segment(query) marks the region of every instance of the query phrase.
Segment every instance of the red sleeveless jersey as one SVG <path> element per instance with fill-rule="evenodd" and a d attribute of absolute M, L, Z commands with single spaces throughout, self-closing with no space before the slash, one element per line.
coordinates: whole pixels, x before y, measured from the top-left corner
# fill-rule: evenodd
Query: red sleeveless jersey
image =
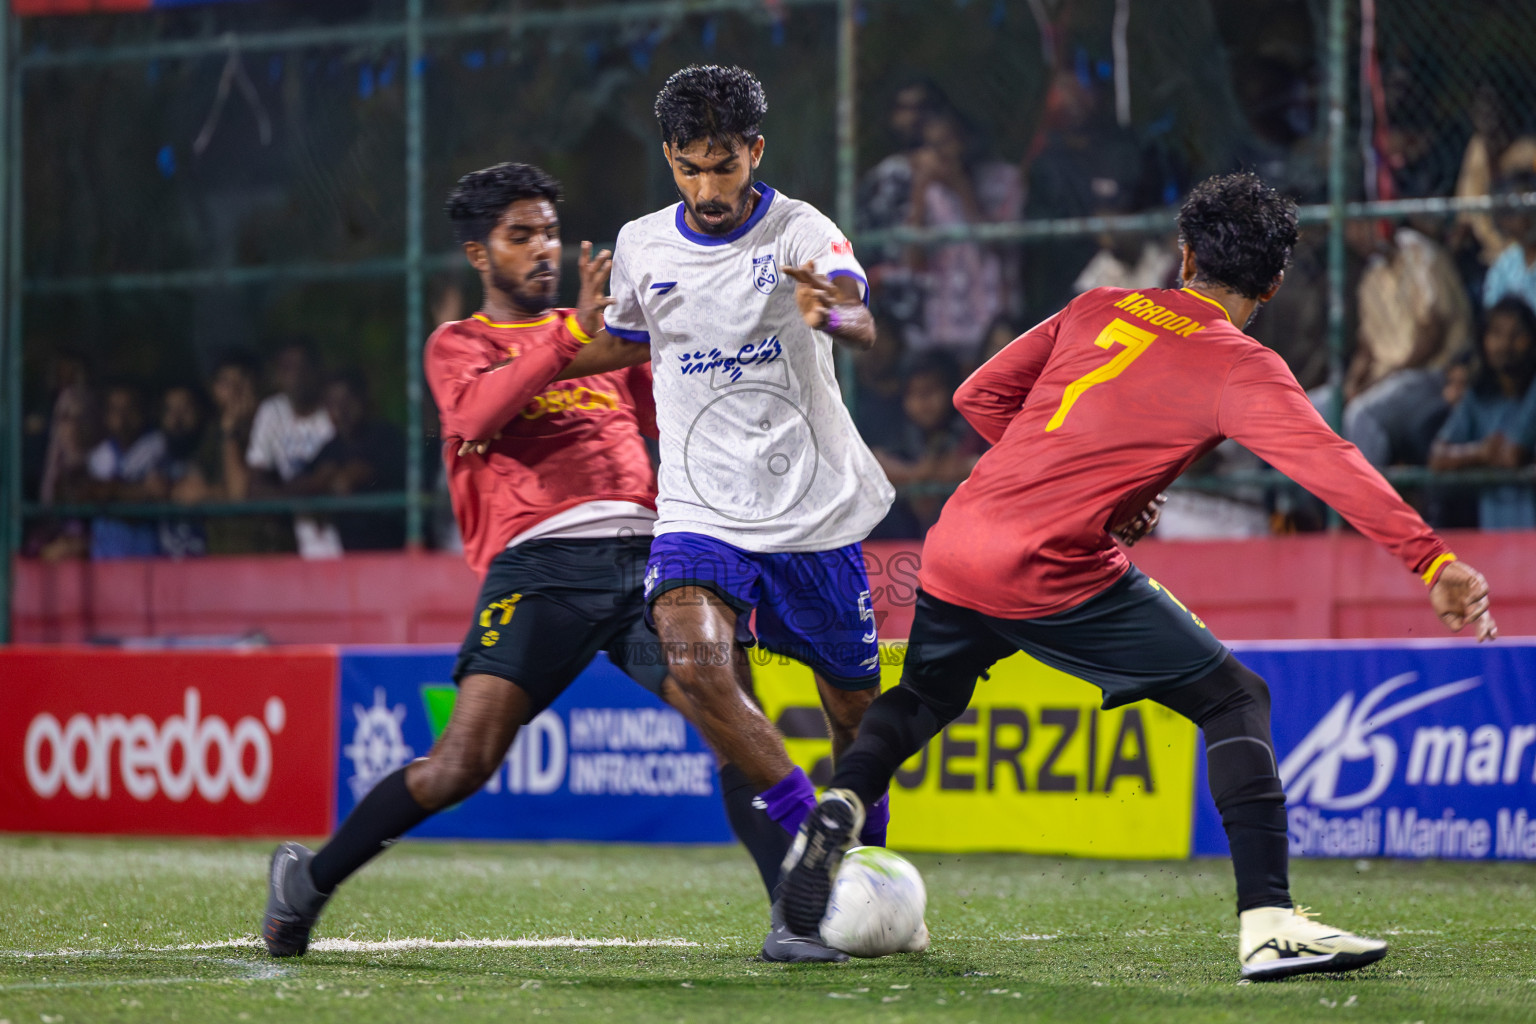
<path fill-rule="evenodd" d="M 1383 545 L 1430 584 L 1450 551 L 1363 457 L 1325 424 L 1281 358 L 1232 325 L 1221 305 L 1191 291 L 1154 289 L 1143 293 L 1102 287 L 1079 296 L 1058 314 L 1026 333 L 974 373 L 955 394 L 955 405 L 993 446 L 951 498 L 926 539 L 919 582 L 926 591 L 948 602 L 1002 618 L 1035 618 L 1070 609 L 1107 588 L 1127 570 L 1129 562 L 1108 531 L 1136 514 L 1195 460 L 1226 438 L 1235 440 L 1331 505 L 1364 534 Z"/>
<path fill-rule="evenodd" d="M 555 514 L 592 500 L 620 500 L 655 508 L 656 478 L 641 435 L 657 436 L 649 364 L 558 382 L 554 380 L 583 344 L 566 325 L 572 310 L 558 309 L 535 321 L 497 324 L 481 316 L 439 326 L 425 348 L 425 375 L 440 413 L 448 484 L 468 563 L 482 576 L 511 538 Z M 462 439 L 489 439 L 501 432 L 484 456 L 457 454 Z"/>

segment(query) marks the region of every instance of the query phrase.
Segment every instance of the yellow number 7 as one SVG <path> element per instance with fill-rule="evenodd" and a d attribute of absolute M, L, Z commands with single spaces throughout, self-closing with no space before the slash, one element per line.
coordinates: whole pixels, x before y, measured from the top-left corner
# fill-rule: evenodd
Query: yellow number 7
<path fill-rule="evenodd" d="M 1073 382 L 1066 388 L 1060 406 L 1047 425 L 1046 431 L 1051 432 L 1059 428 L 1079 397 L 1092 386 L 1111 380 L 1121 373 L 1150 346 L 1156 337 L 1155 333 L 1138 327 L 1116 318 L 1099 334 L 1094 343 L 1099 347 L 1108 349 L 1114 344 L 1124 345 L 1124 349 L 1108 362 Z"/>

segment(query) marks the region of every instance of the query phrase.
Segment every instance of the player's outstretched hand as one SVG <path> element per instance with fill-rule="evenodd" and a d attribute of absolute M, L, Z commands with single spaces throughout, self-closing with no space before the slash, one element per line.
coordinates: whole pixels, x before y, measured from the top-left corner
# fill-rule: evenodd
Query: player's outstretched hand
<path fill-rule="evenodd" d="M 813 259 L 802 266 L 784 266 L 784 273 L 796 282 L 796 302 L 805 323 L 814 330 L 824 330 L 831 308 L 839 302 L 839 293 L 828 278 L 815 272 L 815 264 Z"/>
<path fill-rule="evenodd" d="M 1469 624 L 1474 625 L 1479 642 L 1497 638 L 1497 626 L 1491 613 L 1488 584 L 1482 574 L 1465 562 L 1455 561 L 1445 566 L 1430 593 L 1431 603 L 1437 615 L 1450 630 L 1457 632 Z"/>
<path fill-rule="evenodd" d="M 592 256 L 592 242 L 582 241 L 578 265 L 580 285 L 576 315 L 578 324 L 589 337 L 595 337 L 603 328 L 603 310 L 615 301 L 605 294 L 612 267 L 612 252 L 605 249 Z"/>
<path fill-rule="evenodd" d="M 1161 509 L 1167 500 L 1167 495 L 1160 493 L 1134 518 L 1112 529 L 1111 533 L 1121 543 L 1127 547 L 1133 546 L 1136 542 L 1148 535 L 1156 526 L 1160 518 Z"/>

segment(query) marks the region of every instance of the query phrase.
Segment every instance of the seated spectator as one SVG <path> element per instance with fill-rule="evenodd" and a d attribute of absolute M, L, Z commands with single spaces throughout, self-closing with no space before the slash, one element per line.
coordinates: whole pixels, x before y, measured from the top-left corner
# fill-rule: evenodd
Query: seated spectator
<path fill-rule="evenodd" d="M 85 478 L 87 461 L 100 436 L 99 412 L 89 378 L 87 360 L 79 353 L 65 348 L 56 352 L 49 366 L 53 396 L 38 487 L 38 500 L 45 505 L 68 500 L 73 486 Z M 79 520 L 68 520 L 34 523 L 26 537 L 26 550 L 42 558 L 53 560 L 86 556 L 89 552 L 88 525 Z"/>
<path fill-rule="evenodd" d="M 1536 311 L 1514 296 L 1505 296 L 1490 310 L 1482 341 L 1484 364 L 1434 442 L 1429 465 L 1436 470 L 1483 468 L 1510 469 L 1529 464 L 1536 449 L 1536 362 Z M 1528 529 L 1536 527 L 1536 501 L 1530 484 L 1481 488 L 1477 522 L 1482 529 Z"/>
<path fill-rule="evenodd" d="M 210 382 L 210 388 L 216 412 L 184 477 L 173 486 L 173 499 L 186 503 L 210 501 L 243 501 L 249 496 L 249 472 L 245 460 L 253 420 L 257 407 L 257 372 L 254 359 L 241 353 L 228 353 L 217 364 Z"/>
<path fill-rule="evenodd" d="M 147 426 L 142 391 L 134 384 L 122 382 L 111 385 L 105 392 L 102 419 L 105 437 L 89 454 L 83 480 L 78 483 L 75 496 L 82 500 L 96 502 L 156 501 L 165 498 L 164 486 L 157 472 L 165 457 L 165 435 Z M 128 521 L 102 516 L 92 520 L 90 530 L 91 557 L 102 560 L 154 556 L 159 553 L 158 529 L 145 520 Z"/>
<path fill-rule="evenodd" d="M 366 377 L 357 369 L 336 374 L 326 384 L 323 402 L 337 433 L 319 452 L 310 467 L 290 485 L 290 493 L 320 495 L 346 495 L 403 491 L 405 484 L 405 447 L 403 434 L 391 424 L 370 417 Z M 345 551 L 395 549 L 404 546 L 404 512 L 350 512 L 334 514 L 331 519 Z"/>
<path fill-rule="evenodd" d="M 1079 77 L 1071 68 L 1060 67 L 1052 77 L 1028 166 L 1026 218 L 1037 219 L 1089 216 L 1106 209 L 1129 211 L 1147 206 L 1145 157 L 1135 136 L 1116 122 L 1111 105 L 1104 103 L 1091 80 Z M 1048 257 L 1029 260 L 1026 287 L 1032 318 L 1041 320 L 1055 313 L 1073 297 L 1072 284 L 1098 248 L 1091 238 L 1053 240 Z"/>
<path fill-rule="evenodd" d="M 1344 381 L 1345 406 L 1342 435 L 1360 448 L 1363 455 L 1379 469 L 1394 464 L 1425 464 L 1430 443 L 1449 411 L 1442 398 L 1446 369 L 1469 345 L 1472 336 L 1470 304 L 1451 260 L 1429 237 L 1409 227 L 1400 228 L 1387 240 L 1379 240 L 1372 222 L 1354 221 L 1346 225 L 1346 235 L 1355 251 L 1370 254 L 1357 290 L 1359 320 L 1356 353 Z M 1325 386 L 1312 393 L 1326 415 L 1327 399 Z"/>
<path fill-rule="evenodd" d="M 1016 323 L 1005 317 L 998 317 L 990 326 L 984 338 L 975 366 L 979 367 L 999 353 L 1024 333 Z"/>
<path fill-rule="evenodd" d="M 936 112 L 950 108 L 948 100 L 930 79 L 918 78 L 905 80 L 893 93 L 886 124 L 894 150 L 871 168 L 860 183 L 858 215 L 860 228 L 867 231 L 899 227 L 908 223 L 912 196 L 912 156 L 923 146 L 925 120 Z M 863 262 L 869 275 L 870 287 L 881 291 L 880 308 L 885 315 L 904 328 L 920 326 L 922 303 L 920 286 L 899 245 L 889 245 L 865 253 Z"/>
<path fill-rule="evenodd" d="M 1175 239 L 1164 237 L 1142 237 L 1104 234 L 1100 237 L 1098 250 L 1073 282 L 1072 289 L 1075 295 L 1100 287 L 1110 287 L 1136 290 L 1167 287 L 1173 284 L 1178 270 L 1179 250 Z"/>
<path fill-rule="evenodd" d="M 1536 169 L 1536 138 L 1529 135 L 1514 137 L 1511 125 L 1513 119 L 1499 90 L 1486 84 L 1478 90 L 1471 109 L 1471 119 L 1474 131 L 1466 147 L 1454 191 L 1456 198 L 1490 196 L 1495 181 Z M 1456 237 L 1458 241 L 1470 234 L 1479 247 L 1478 258 L 1483 266 L 1491 266 L 1509 246 L 1510 238 L 1497 226 L 1495 217 L 1487 213 L 1463 213 L 1458 215 Z"/>
<path fill-rule="evenodd" d="M 882 315 L 877 315 L 876 338 L 873 347 L 852 356 L 855 371 L 853 413 L 855 424 L 865 443 L 873 447 L 892 443 L 902 430 L 905 422 L 902 407 L 903 378 L 899 368 L 905 348 L 902 331 L 899 325 Z"/>
<path fill-rule="evenodd" d="M 259 370 L 255 358 L 245 353 L 229 352 L 220 359 L 208 384 L 216 411 L 184 476 L 172 485 L 172 500 L 186 504 L 245 501 L 250 497 L 250 473 L 245 460 L 257 405 Z M 295 550 L 291 526 L 272 517 L 214 516 L 204 523 L 208 554 L 241 554 Z"/>
<path fill-rule="evenodd" d="M 1483 305 L 1489 310 L 1506 295 L 1514 295 L 1531 307 L 1536 309 L 1536 211 L 1521 207 L 1500 210 L 1495 219 L 1501 234 L 1510 241 L 1490 268 L 1484 282 Z M 1526 173 L 1506 179 L 1499 191 L 1504 194 L 1536 192 L 1536 174 Z"/>
<path fill-rule="evenodd" d="M 1330 359 L 1328 345 L 1326 232 L 1315 228 L 1304 228 L 1292 253 L 1291 262 L 1286 271 L 1286 284 L 1244 330 L 1257 341 L 1283 358 L 1301 386 L 1309 392 L 1327 382 Z"/>
<path fill-rule="evenodd" d="M 907 371 L 903 395 L 904 427 L 900 436 L 887 445 L 872 450 L 895 487 L 913 489 L 897 500 L 910 509 L 922 533 L 936 521 L 948 494 L 948 485 L 957 485 L 969 475 L 986 445 L 955 411 L 952 397 L 960 382 L 958 365 L 948 353 L 930 352 L 917 357 Z"/>
<path fill-rule="evenodd" d="M 276 351 L 271 369 L 278 392 L 262 402 L 256 411 L 246 456 L 250 474 L 250 494 L 257 499 L 292 495 L 288 485 L 306 469 L 323 446 L 335 435 L 335 428 L 323 404 L 318 354 L 313 341 L 298 337 L 286 342 Z M 294 521 L 294 533 L 300 556 L 308 558 L 338 557 L 343 549 L 335 529 L 308 516 L 297 516 Z"/>
<path fill-rule="evenodd" d="M 194 388 L 183 384 L 168 388 L 162 399 L 160 431 L 164 439 L 164 456 L 154 472 L 156 491 L 165 497 L 173 496 L 176 488 L 191 473 L 204 432 L 206 417 L 203 396 Z M 160 552 L 171 557 L 194 557 L 206 554 L 206 537 L 201 523 L 187 518 L 172 518 L 159 521 Z"/>
<path fill-rule="evenodd" d="M 909 264 L 919 272 L 923 295 L 922 330 L 906 338 L 912 350 L 943 350 L 958 359 L 968 359 L 979 348 L 988 327 L 997 316 L 1010 313 L 1020 296 L 1018 250 L 974 242 L 959 242 L 930 247 L 910 247 Z M 955 112 L 935 112 L 924 121 L 924 144 L 910 156 L 912 183 L 907 224 L 916 227 L 987 223 L 1018 220 L 1024 200 L 1021 172 L 1015 164 L 980 159 L 972 131 Z"/>

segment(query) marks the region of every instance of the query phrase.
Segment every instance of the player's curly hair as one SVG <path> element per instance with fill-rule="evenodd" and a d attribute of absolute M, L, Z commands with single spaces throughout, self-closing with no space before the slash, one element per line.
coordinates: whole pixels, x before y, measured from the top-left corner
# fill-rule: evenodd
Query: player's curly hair
<path fill-rule="evenodd" d="M 553 203 L 559 202 L 562 196 L 559 182 L 540 168 L 530 164 L 504 162 L 463 175 L 447 199 L 445 208 L 459 243 L 485 242 L 509 205 L 521 199 L 546 199 Z"/>
<path fill-rule="evenodd" d="M 733 149 L 741 140 L 750 146 L 761 134 L 761 123 L 768 109 L 765 92 L 757 78 L 742 68 L 711 65 L 691 65 L 676 72 L 666 80 L 656 100 L 653 110 L 660 126 L 662 140 L 677 148 L 701 139 Z"/>
<path fill-rule="evenodd" d="M 1210 177 L 1193 188 L 1179 212 L 1178 225 L 1181 241 L 1192 248 L 1197 266 L 1197 278 L 1232 290 L 1246 298 L 1257 298 L 1270 289 L 1288 264 L 1298 237 L 1296 203 L 1268 186 L 1252 172 Z"/>

